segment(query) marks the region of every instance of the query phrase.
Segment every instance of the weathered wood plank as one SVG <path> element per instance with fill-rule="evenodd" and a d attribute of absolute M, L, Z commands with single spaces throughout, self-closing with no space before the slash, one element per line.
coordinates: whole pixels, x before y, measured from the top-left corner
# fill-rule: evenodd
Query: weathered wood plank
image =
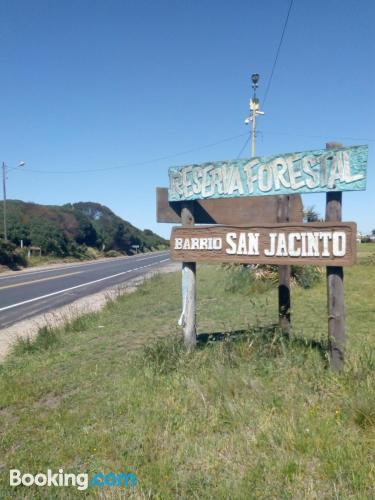
<path fill-rule="evenodd" d="M 347 148 L 340 148 L 300 152 L 241 160 L 214 162 L 197 165 L 189 165 L 181 167 L 170 167 L 169 172 L 169 201 L 177 201 L 201 199 L 233 198 L 253 196 L 361 190 L 366 189 L 366 173 L 368 150 L 368 146 L 363 145 Z"/>
<path fill-rule="evenodd" d="M 339 370 L 343 368 L 345 356 L 346 337 L 345 330 L 344 301 L 344 274 L 342 266 L 328 266 L 326 270 L 327 280 L 327 297 L 328 319 L 328 330 L 329 352 L 330 365 L 333 370 Z M 338 225 L 342 218 L 342 192 L 327 193 L 326 198 L 326 221 Z M 327 143 L 327 150 L 338 145 Z"/>
<path fill-rule="evenodd" d="M 289 332 L 291 324 L 291 298 L 290 289 L 291 265 L 283 265 L 278 267 L 279 277 L 278 293 L 279 313 L 279 326 L 283 332 Z M 279 196 L 278 215 L 278 222 L 283 223 L 289 223 L 290 201 L 291 195 Z"/>
<path fill-rule="evenodd" d="M 278 196 L 271 196 L 267 197 L 247 197 L 234 199 L 230 198 L 201 200 L 194 201 L 194 215 L 196 224 L 255 224 L 265 222 L 273 223 L 278 221 L 277 217 L 279 198 Z M 183 202 L 168 202 L 168 188 L 157 188 L 157 222 L 168 223 L 181 223 L 181 212 Z M 303 207 L 300 195 L 290 195 L 289 206 L 289 220 L 292 222 L 303 222 Z"/>
<path fill-rule="evenodd" d="M 356 257 L 356 224 L 352 222 L 330 223 L 319 222 L 300 225 L 288 223 L 255 225 L 251 226 L 219 226 L 173 227 L 171 238 L 171 258 L 178 261 L 191 262 L 203 261 L 216 262 L 230 262 L 259 264 L 296 265 L 312 264 L 319 265 L 351 265 L 355 263 Z"/>
<path fill-rule="evenodd" d="M 187 349 L 190 350 L 196 345 L 196 262 L 183 262 L 182 267 L 182 312 L 179 323 L 183 328 L 184 342 Z M 182 224 L 184 228 L 191 228 L 194 224 L 194 202 L 189 202 L 184 204 L 181 213 Z"/>

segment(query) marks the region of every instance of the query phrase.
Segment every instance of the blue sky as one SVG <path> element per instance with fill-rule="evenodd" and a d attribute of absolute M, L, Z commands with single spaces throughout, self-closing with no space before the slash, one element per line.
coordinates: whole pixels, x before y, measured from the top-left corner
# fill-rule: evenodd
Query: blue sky
<path fill-rule="evenodd" d="M 168 184 L 168 166 L 236 158 L 246 139 L 247 129 L 244 124 L 251 92 L 250 75 L 257 71 L 261 76 L 259 94 L 261 105 L 290 0 L 239 1 L 127 0 L 0 0 L 0 85 L 1 107 L 0 132 L 0 159 L 12 167 L 22 159 L 28 163 L 23 169 L 9 169 L 8 197 L 48 204 L 60 204 L 79 201 L 94 201 L 107 205 L 116 213 L 141 228 L 150 228 L 167 237 L 171 231 L 169 225 L 155 223 L 155 187 Z M 375 44 L 375 3 L 371 0 L 295 0 L 272 83 L 264 109 L 266 115 L 260 118 L 257 154 L 263 155 L 323 148 L 327 141 L 336 140 L 348 145 L 370 144 L 367 192 L 343 193 L 344 220 L 356 221 L 363 232 L 375 228 L 375 179 L 373 166 L 375 142 L 374 66 Z M 325 194 L 304 195 L 304 202 L 324 212 Z M 199 148 L 227 138 L 233 139 L 209 147 Z M 173 155 L 170 159 L 147 161 Z M 109 168 L 98 172 L 78 172 Z M 242 156 L 250 155 L 249 146 Z"/>

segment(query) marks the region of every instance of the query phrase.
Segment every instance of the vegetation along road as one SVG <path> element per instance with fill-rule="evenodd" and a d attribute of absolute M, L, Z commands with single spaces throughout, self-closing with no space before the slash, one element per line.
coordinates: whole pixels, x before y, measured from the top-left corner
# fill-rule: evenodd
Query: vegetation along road
<path fill-rule="evenodd" d="M 118 285 L 130 279 L 144 274 L 152 269 L 169 262 L 169 252 L 158 252 L 141 254 L 134 256 L 94 262 L 30 271 L 0 277 L 0 328 L 4 328 L 16 322 L 70 303 L 79 298 L 96 293 L 109 287 Z"/>

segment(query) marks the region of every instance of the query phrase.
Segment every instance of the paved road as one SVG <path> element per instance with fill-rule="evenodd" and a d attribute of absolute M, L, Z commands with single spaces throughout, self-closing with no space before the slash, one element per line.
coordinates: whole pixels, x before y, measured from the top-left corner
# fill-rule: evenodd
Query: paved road
<path fill-rule="evenodd" d="M 70 303 L 82 297 L 96 293 L 109 287 L 118 285 L 130 279 L 144 274 L 151 270 L 165 265 L 170 261 L 168 252 L 159 252 L 152 254 L 141 254 L 134 256 L 81 264 L 69 265 L 47 269 L 42 269 L 4 276 L 0 276 L 0 328 L 5 328 L 14 323 Z"/>

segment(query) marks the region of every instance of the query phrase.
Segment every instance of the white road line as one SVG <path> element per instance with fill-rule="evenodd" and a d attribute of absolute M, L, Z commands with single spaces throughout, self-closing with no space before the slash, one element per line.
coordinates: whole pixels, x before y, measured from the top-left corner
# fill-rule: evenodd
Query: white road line
<path fill-rule="evenodd" d="M 166 259 L 156 262 L 158 263 L 153 263 L 137 268 L 118 273 L 113 275 L 102 278 L 92 281 L 61 290 L 48 294 L 38 297 L 33 298 L 25 301 L 14 304 L 1 308 L 0 307 L 0 312 L 14 308 L 23 305 L 50 297 L 85 286 L 100 282 L 116 277 L 144 268 L 149 267 L 153 265 L 168 261 L 170 259 Z"/>
<path fill-rule="evenodd" d="M 42 273 L 62 271 L 70 269 L 80 268 L 86 266 L 105 264 L 113 263 L 115 261 L 119 262 L 124 261 L 128 261 L 129 257 L 122 257 L 124 258 L 109 259 L 111 260 L 96 262 L 98 261 L 84 263 L 75 265 L 56 268 L 46 269 L 38 271 L 27 271 L 21 274 L 17 275 L 9 275 L 0 277 L 0 280 L 3 280 L 17 278 L 23 276 L 29 276 Z M 134 259 L 135 262 L 139 262 L 144 260 L 148 260 L 153 258 L 157 258 L 160 254 L 159 255 L 155 255 L 147 257 L 137 258 L 134 256 L 130 256 L 130 259 Z"/>
<path fill-rule="evenodd" d="M 60 275 L 47 277 L 21 282 L 11 283 L 13 284 L 7 284 L 3 286 L 0 286 L 0 291 L 5 290 L 11 288 L 15 288 L 17 287 L 31 285 L 37 283 L 68 277 L 79 274 L 82 274 L 82 271 L 76 271 L 74 272 L 67 273 Z"/>

